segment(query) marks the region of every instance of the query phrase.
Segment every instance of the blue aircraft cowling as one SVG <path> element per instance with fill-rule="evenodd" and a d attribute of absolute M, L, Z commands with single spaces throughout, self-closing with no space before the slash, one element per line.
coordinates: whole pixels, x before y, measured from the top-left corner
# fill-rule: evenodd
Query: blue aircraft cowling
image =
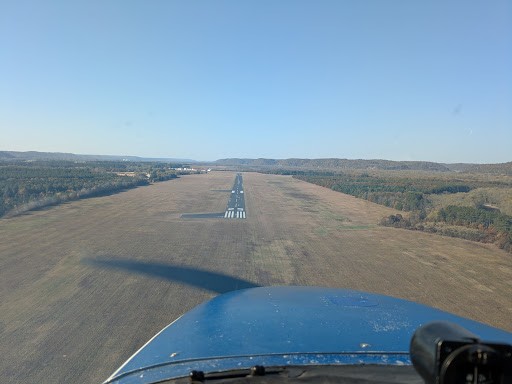
<path fill-rule="evenodd" d="M 109 378 L 106 382 L 141 383 L 186 376 L 192 370 L 211 372 L 233 369 L 248 368 L 255 365 L 274 366 L 320 364 L 367 364 L 410 365 L 409 344 L 414 331 L 420 326 L 431 321 L 443 320 L 457 323 L 487 341 L 512 343 L 512 334 L 486 325 L 423 305 L 386 296 L 344 289 L 287 286 L 254 288 L 226 293 L 198 306 L 166 327 L 135 354 Z"/>

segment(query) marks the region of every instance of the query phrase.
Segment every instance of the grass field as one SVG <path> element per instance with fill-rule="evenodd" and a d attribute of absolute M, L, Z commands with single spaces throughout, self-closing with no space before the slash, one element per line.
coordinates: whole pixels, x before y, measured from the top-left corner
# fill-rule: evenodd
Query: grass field
<path fill-rule="evenodd" d="M 378 221 L 393 210 L 285 176 L 244 173 L 247 220 L 205 219 L 181 219 L 181 213 L 223 212 L 229 193 L 235 174 L 230 172 L 213 172 L 206 175 L 194 175 L 131 190 L 115 195 L 78 201 L 0 221 L 0 354 L 0 376 L 3 382 L 101 382 L 152 336 L 178 316 L 205 300 L 225 291 L 260 285 L 315 285 L 358 289 L 413 300 L 512 331 L 512 257 L 492 246 L 423 233 L 377 226 Z"/>

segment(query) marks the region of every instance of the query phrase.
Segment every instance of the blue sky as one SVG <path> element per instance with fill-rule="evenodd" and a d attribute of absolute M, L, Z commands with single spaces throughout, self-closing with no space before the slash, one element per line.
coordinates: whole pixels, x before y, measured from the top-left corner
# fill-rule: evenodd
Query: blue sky
<path fill-rule="evenodd" d="M 326 157 L 488 163 L 512 161 L 512 1 L 358 1 L 267 1 L 128 1 L 124 0 L 50 1 L 11 0 L 0 4 L 0 149 L 188 158 L 208 160 L 230 157 L 260 158 L 322 158 Z"/>

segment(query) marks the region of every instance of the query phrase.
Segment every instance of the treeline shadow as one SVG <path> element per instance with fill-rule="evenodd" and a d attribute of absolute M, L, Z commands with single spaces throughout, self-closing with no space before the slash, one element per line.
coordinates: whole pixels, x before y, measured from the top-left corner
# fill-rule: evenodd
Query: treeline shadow
<path fill-rule="evenodd" d="M 94 267 L 106 269 L 121 270 L 131 273 L 143 275 L 181 283 L 187 285 L 221 294 L 236 290 L 258 287 L 260 286 L 246 280 L 220 273 L 194 268 L 156 262 L 139 261 L 135 260 L 114 258 L 85 258 L 83 262 Z"/>

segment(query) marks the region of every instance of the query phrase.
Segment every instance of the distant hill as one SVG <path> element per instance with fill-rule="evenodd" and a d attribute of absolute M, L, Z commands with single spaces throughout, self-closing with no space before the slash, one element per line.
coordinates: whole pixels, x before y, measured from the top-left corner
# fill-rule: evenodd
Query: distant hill
<path fill-rule="evenodd" d="M 493 164 L 454 163 L 454 164 L 430 162 L 424 161 L 396 161 L 377 159 L 345 159 L 335 158 L 313 159 L 301 159 L 297 158 L 283 159 L 270 159 L 260 158 L 256 159 L 236 158 L 229 158 L 225 159 L 219 159 L 211 164 L 230 167 L 240 167 L 256 169 L 275 169 L 334 170 L 340 171 L 353 169 L 358 170 L 402 170 L 444 172 L 485 173 L 507 175 L 512 175 L 512 162 Z"/>
<path fill-rule="evenodd" d="M 314 170 L 315 169 L 330 169 L 345 170 L 354 169 L 369 170 L 373 169 L 388 170 L 415 170 L 445 172 L 451 171 L 446 165 L 438 163 L 421 161 L 400 161 L 382 160 L 374 159 L 370 160 L 356 159 L 356 160 L 332 158 L 320 159 L 299 159 L 295 158 L 289 159 L 244 159 L 233 158 L 229 159 L 219 159 L 212 164 L 223 166 L 235 166 L 277 168 L 298 168 Z"/>
<path fill-rule="evenodd" d="M 239 158 L 227 158 L 217 160 L 213 162 L 199 162 L 202 164 L 258 170 L 270 170 L 276 169 L 289 170 L 327 170 L 331 171 L 356 170 L 401 170 L 446 172 L 483 173 L 507 175 L 512 175 L 512 162 L 496 164 L 485 164 L 455 163 L 451 164 L 422 161 L 397 161 L 377 159 L 347 159 L 333 158 L 311 159 L 292 158 L 286 159 L 275 159 L 259 158 L 255 159 Z M 101 155 L 93 155 L 66 153 L 30 151 L 26 152 L 10 151 L 0 151 L 0 161 L 29 161 L 44 160 L 85 161 L 115 161 L 148 162 L 195 163 L 200 163 L 191 159 L 169 158 L 148 158 L 133 156 Z"/>
<path fill-rule="evenodd" d="M 493 174 L 512 175 L 512 162 L 506 162 L 508 163 L 486 164 L 471 164 L 461 163 L 449 164 L 445 164 L 450 170 L 458 172 L 475 173 L 488 173 Z"/>
<path fill-rule="evenodd" d="M 195 163 L 195 160 L 188 159 L 166 158 L 148 158 L 133 156 L 101 155 L 89 155 L 68 153 L 50 152 L 45 152 L 29 151 L 25 152 L 11 151 L 0 151 L 0 160 L 6 161 L 11 160 L 23 160 L 27 161 L 46 160 L 82 161 L 114 161 L 151 162 L 178 162 Z"/>

